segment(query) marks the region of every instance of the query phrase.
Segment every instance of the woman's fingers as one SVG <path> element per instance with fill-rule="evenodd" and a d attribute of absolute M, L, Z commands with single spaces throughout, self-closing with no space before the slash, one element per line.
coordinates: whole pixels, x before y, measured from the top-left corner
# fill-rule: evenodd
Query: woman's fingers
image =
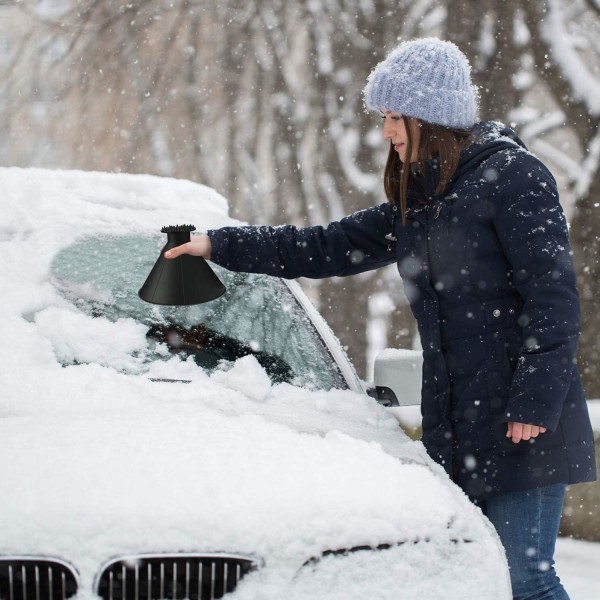
<path fill-rule="evenodd" d="M 164 256 L 169 259 L 175 258 L 183 254 L 192 254 L 190 246 L 192 244 L 189 242 L 171 249 L 165 252 Z"/>
<path fill-rule="evenodd" d="M 204 235 L 201 235 L 192 237 L 191 241 L 171 249 L 164 253 L 165 258 L 170 259 L 176 258 L 184 254 L 189 254 L 193 256 L 200 256 L 206 259 L 210 259 L 210 257 L 212 248 L 209 236 Z"/>
<path fill-rule="evenodd" d="M 541 426 L 527 424 L 515 422 L 508 422 L 506 437 L 512 438 L 513 443 L 518 443 L 523 440 L 524 441 L 537 437 L 542 433 L 546 433 L 546 428 Z"/>

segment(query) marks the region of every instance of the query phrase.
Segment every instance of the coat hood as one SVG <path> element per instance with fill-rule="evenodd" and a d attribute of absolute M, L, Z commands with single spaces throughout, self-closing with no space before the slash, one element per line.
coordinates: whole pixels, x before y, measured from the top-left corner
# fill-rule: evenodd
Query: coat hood
<path fill-rule="evenodd" d="M 444 193 L 446 196 L 466 176 L 477 168 L 490 157 L 500 151 L 512 148 L 520 148 L 527 150 L 526 146 L 513 130 L 499 122 L 485 121 L 476 124 L 471 130 L 473 141 L 461 156 L 457 169 Z M 415 163 L 413 170 L 413 179 L 409 184 L 409 198 L 414 201 L 422 201 L 423 193 L 431 201 L 435 195 L 435 190 L 439 180 L 439 162 L 437 158 L 425 161 L 423 173 L 417 171 Z"/>
<path fill-rule="evenodd" d="M 461 157 L 455 176 L 453 177 L 453 181 L 459 181 L 463 176 L 476 168 L 491 156 L 502 150 L 519 147 L 527 151 L 527 149 L 524 143 L 513 130 L 499 122 L 491 121 L 477 123 L 471 131 L 475 139 L 473 143 L 466 149 Z"/>

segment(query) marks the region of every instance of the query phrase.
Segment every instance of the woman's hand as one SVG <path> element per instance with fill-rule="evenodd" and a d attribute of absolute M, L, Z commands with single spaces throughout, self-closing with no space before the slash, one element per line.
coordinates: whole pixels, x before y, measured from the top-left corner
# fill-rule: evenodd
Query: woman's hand
<path fill-rule="evenodd" d="M 172 259 L 184 254 L 189 254 L 193 256 L 199 256 L 209 260 L 211 255 L 212 247 L 210 239 L 207 235 L 197 235 L 192 236 L 191 241 L 171 249 L 164 253 L 165 258 Z"/>
<path fill-rule="evenodd" d="M 513 443 L 518 443 L 523 440 L 527 440 L 538 437 L 542 433 L 546 432 L 546 428 L 541 426 L 534 425 L 515 422 L 508 422 L 508 427 L 506 437 L 512 438 Z"/>

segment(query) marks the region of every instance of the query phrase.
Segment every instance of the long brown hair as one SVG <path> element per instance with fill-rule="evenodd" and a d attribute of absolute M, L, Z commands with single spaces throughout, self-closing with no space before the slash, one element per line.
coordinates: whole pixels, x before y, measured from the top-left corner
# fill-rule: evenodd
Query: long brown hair
<path fill-rule="evenodd" d="M 402 116 L 407 134 L 406 158 L 413 156 L 413 149 L 415 142 L 415 132 L 419 131 L 416 167 L 423 173 L 425 161 L 434 158 L 438 158 L 440 172 L 438 184 L 435 190 L 435 194 L 441 194 L 449 183 L 458 166 L 461 153 L 473 140 L 473 135 L 467 130 L 449 128 L 408 117 Z M 406 165 L 400 160 L 399 154 L 395 151 L 392 142 L 390 148 L 384 174 L 384 189 L 389 202 L 393 205 L 400 199 L 402 222 L 405 222 L 407 203 L 407 192 L 410 179 L 412 175 L 409 161 Z"/>

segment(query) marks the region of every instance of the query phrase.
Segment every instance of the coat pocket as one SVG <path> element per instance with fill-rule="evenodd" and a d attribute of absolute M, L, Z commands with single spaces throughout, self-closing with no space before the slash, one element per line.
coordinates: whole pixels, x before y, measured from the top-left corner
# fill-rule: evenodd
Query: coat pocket
<path fill-rule="evenodd" d="M 512 376 L 514 369 L 511 364 L 507 351 L 502 347 L 502 352 L 483 361 L 475 375 L 455 386 L 455 390 L 451 413 L 451 420 L 455 422 L 459 421 L 482 425 L 487 422 L 501 419 L 507 406 Z"/>
<path fill-rule="evenodd" d="M 450 415 L 451 421 L 455 423 L 464 422 L 473 424 L 478 422 L 487 417 L 488 411 L 488 395 L 487 378 L 489 371 L 489 360 L 484 360 L 479 367 L 475 374 L 454 383 L 453 400 Z"/>
<path fill-rule="evenodd" d="M 513 376 L 516 369 L 519 352 L 519 345 L 518 336 L 510 337 L 498 340 L 498 345 L 493 362 L 494 366 L 490 371 L 487 378 L 489 414 L 490 418 L 494 421 L 501 420 L 506 410 Z"/>

